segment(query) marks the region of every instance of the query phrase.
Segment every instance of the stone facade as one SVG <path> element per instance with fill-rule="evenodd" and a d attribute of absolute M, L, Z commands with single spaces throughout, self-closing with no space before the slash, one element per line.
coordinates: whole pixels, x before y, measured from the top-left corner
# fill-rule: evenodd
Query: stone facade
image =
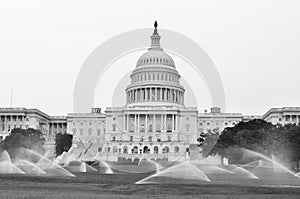
<path fill-rule="evenodd" d="M 279 124 L 283 125 L 291 123 L 294 124 L 299 124 L 300 118 L 300 107 L 285 107 L 281 108 L 272 108 L 266 113 L 261 118 L 268 122 L 275 124 Z"/>

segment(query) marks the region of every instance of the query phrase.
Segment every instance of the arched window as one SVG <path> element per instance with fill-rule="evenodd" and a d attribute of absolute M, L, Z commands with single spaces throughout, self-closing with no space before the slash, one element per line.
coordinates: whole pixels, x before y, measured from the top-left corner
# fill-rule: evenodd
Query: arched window
<path fill-rule="evenodd" d="M 169 146 L 168 148 L 167 146 L 163 148 L 162 153 L 169 153 Z"/>
<path fill-rule="evenodd" d="M 108 154 L 110 151 L 110 147 L 108 147 L 107 150 Z"/>
<path fill-rule="evenodd" d="M 101 133 L 101 129 L 99 127 L 97 130 L 97 134 L 99 137 Z"/>
<path fill-rule="evenodd" d="M 155 146 L 154 149 L 154 154 L 158 154 L 159 150 L 157 146 Z"/>
<path fill-rule="evenodd" d="M 133 155 L 134 154 L 138 154 L 138 147 L 136 146 L 134 146 L 132 150 Z"/>
<path fill-rule="evenodd" d="M 149 150 L 148 146 L 144 146 L 143 151 L 143 153 L 150 153 L 150 148 Z"/>
<path fill-rule="evenodd" d="M 174 152 L 177 153 L 179 153 L 179 147 L 177 146 L 174 147 Z"/>
<path fill-rule="evenodd" d="M 113 153 L 117 153 L 118 151 L 118 150 L 117 146 L 114 146 L 113 149 Z"/>
<path fill-rule="evenodd" d="M 125 146 L 123 148 L 123 153 L 127 154 L 128 152 L 128 148 L 129 147 Z"/>

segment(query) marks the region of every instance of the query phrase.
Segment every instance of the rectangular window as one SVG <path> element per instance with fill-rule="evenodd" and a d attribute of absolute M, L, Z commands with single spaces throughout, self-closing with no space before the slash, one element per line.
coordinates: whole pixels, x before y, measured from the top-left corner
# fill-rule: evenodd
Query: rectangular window
<path fill-rule="evenodd" d="M 168 136 L 168 142 L 169 142 L 173 141 L 171 140 L 171 136 Z"/>
<path fill-rule="evenodd" d="M 115 132 L 116 130 L 116 124 L 113 124 L 112 127 L 112 131 Z"/>
<path fill-rule="evenodd" d="M 156 132 L 161 132 L 161 126 L 162 125 L 158 124 L 156 126 Z"/>
<path fill-rule="evenodd" d="M 172 124 L 168 124 L 168 128 L 167 131 L 170 132 L 171 132 L 172 128 Z"/>
<path fill-rule="evenodd" d="M 186 124 L 185 126 L 186 128 L 186 132 L 189 132 L 190 130 L 190 124 Z"/>
<path fill-rule="evenodd" d="M 130 142 L 133 142 L 133 136 L 130 136 Z"/>

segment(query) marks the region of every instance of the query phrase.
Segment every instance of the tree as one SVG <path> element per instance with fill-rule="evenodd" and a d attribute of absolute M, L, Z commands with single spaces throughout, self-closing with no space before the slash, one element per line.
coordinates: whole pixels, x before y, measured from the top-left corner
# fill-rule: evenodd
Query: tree
<path fill-rule="evenodd" d="M 260 152 L 264 152 L 265 148 L 264 141 L 266 140 L 267 132 L 275 128 L 275 126 L 263 120 L 257 119 L 247 122 L 239 122 L 236 126 L 232 127 L 228 127 L 224 129 L 217 142 L 209 154 L 210 155 L 215 155 L 217 154 L 223 157 L 234 159 L 234 162 L 238 162 L 242 159 L 241 152 L 238 148 L 244 148 Z"/>
<path fill-rule="evenodd" d="M 300 152 L 300 126 L 293 124 L 288 124 L 283 126 L 279 124 L 278 125 L 274 125 L 263 120 L 256 120 L 258 119 L 247 122 L 241 122 L 234 127 L 224 129 L 216 144 L 212 150 L 209 154 L 212 155 L 218 154 L 222 157 L 227 157 L 231 163 L 244 163 L 244 161 L 249 161 L 250 156 L 245 160 L 244 152 L 240 148 L 244 148 L 252 150 L 263 154 L 269 157 L 273 155 L 278 159 L 279 159 L 286 164 L 292 165 L 293 161 L 297 163 L 297 169 L 299 169 Z"/>
<path fill-rule="evenodd" d="M 0 144 L 0 150 L 2 151 L 6 150 L 9 154 L 12 159 L 14 159 L 17 155 L 20 149 L 23 148 L 32 150 L 40 154 L 44 154 L 45 150 L 44 149 L 45 138 L 44 140 L 42 133 L 38 130 L 31 128 L 27 129 L 16 128 L 11 131 L 10 135 L 5 138 Z"/>
<path fill-rule="evenodd" d="M 68 151 L 71 148 L 72 144 L 73 135 L 69 134 L 63 134 L 60 133 L 56 134 L 55 142 L 56 140 L 55 146 L 56 156 L 57 156 L 61 155 L 64 151 Z"/>

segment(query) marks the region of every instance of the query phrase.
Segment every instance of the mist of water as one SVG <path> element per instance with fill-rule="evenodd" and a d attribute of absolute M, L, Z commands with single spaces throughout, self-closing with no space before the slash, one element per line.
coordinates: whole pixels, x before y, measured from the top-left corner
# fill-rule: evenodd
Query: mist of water
<path fill-rule="evenodd" d="M 285 171 L 289 173 L 294 176 L 298 177 L 299 179 L 299 176 L 295 173 L 289 169 L 273 159 L 266 156 L 260 153 L 247 149 L 243 149 L 245 152 L 251 155 L 258 157 L 260 157 L 270 162 L 274 165 L 275 165 Z"/>
<path fill-rule="evenodd" d="M 134 184 L 143 184 L 156 183 L 160 183 L 154 178 L 161 177 L 165 177 L 181 179 L 192 180 L 197 180 L 209 182 L 211 181 L 205 174 L 204 172 L 203 172 L 189 161 L 186 161 L 170 167 L 160 172 L 158 172 L 139 181 Z"/>

